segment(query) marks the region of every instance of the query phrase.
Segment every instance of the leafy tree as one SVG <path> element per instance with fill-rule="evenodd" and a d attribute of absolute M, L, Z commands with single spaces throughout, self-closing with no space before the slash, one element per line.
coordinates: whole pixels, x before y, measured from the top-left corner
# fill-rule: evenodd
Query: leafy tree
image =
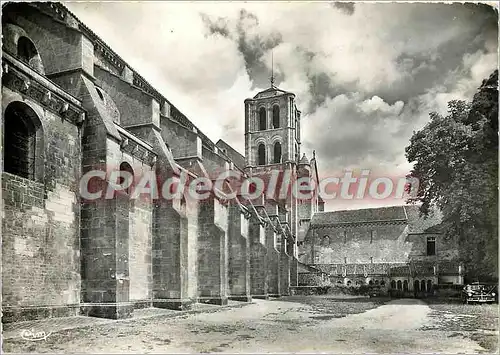
<path fill-rule="evenodd" d="M 417 195 L 408 203 L 421 202 L 420 212 L 424 215 L 428 215 L 434 205 L 440 208 L 443 213 L 442 229 L 446 235 L 459 238 L 460 256 L 465 263 L 468 276 L 472 278 L 498 277 L 498 69 L 483 81 L 471 104 L 460 100 L 448 102 L 448 113 L 445 117 L 434 112 L 430 114 L 430 122 L 421 130 L 414 133 L 406 150 L 406 156 L 409 162 L 416 162 L 409 176 L 418 178 L 420 183 Z"/>

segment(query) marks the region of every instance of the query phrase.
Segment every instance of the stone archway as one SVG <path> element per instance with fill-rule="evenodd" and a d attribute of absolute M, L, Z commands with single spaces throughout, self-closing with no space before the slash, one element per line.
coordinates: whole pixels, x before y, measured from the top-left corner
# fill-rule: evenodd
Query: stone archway
<path fill-rule="evenodd" d="M 6 107 L 4 115 L 4 171 L 27 179 L 36 180 L 40 180 L 43 176 L 43 166 L 44 162 L 43 155 L 43 132 L 41 122 L 38 116 L 32 108 L 23 102 L 18 101 L 14 101 Z"/>

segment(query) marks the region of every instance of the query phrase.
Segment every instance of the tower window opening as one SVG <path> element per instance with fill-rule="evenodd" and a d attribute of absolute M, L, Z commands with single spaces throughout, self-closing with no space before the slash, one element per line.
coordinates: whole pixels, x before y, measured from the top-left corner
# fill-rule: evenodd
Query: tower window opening
<path fill-rule="evenodd" d="M 133 182 L 134 178 L 134 174 L 133 169 L 130 164 L 126 162 L 122 162 L 120 165 L 120 171 L 125 173 L 120 178 L 120 185 L 127 186 L 123 191 L 127 194 L 129 195 L 131 193 L 131 189 Z"/>
<path fill-rule="evenodd" d="M 265 108 L 261 107 L 259 111 L 259 130 L 265 130 L 267 129 L 266 118 L 266 112 Z"/>
<path fill-rule="evenodd" d="M 5 111 L 4 124 L 4 171 L 28 179 L 35 179 L 35 163 L 37 140 L 37 131 L 41 126 L 36 115 L 27 105 L 15 102 L 9 105 Z"/>
<path fill-rule="evenodd" d="M 29 64 L 32 59 L 38 54 L 35 46 L 31 40 L 24 36 L 23 36 L 19 38 L 17 45 L 17 51 L 18 57 L 19 59 L 27 64 Z"/>
<path fill-rule="evenodd" d="M 258 147 L 258 165 L 265 165 L 266 163 L 265 145 L 264 144 L 260 144 Z"/>
<path fill-rule="evenodd" d="M 273 128 L 279 128 L 280 126 L 280 111 L 279 106 L 273 106 Z"/>
<path fill-rule="evenodd" d="M 430 256 L 436 255 L 436 238 L 434 237 L 428 237 L 427 240 L 427 255 Z"/>
<path fill-rule="evenodd" d="M 282 157 L 282 153 L 281 144 L 278 142 L 277 141 L 274 145 L 274 163 L 281 163 Z"/>
<path fill-rule="evenodd" d="M 103 101 L 105 101 L 105 100 L 102 90 L 100 88 L 96 87 L 96 90 L 100 99 Z"/>

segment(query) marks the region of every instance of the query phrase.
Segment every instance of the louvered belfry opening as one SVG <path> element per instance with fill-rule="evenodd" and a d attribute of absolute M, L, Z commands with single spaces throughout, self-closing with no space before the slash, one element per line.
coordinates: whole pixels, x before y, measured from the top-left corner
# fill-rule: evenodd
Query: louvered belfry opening
<path fill-rule="evenodd" d="M 19 38 L 17 45 L 17 50 L 18 58 L 24 62 L 29 65 L 31 60 L 35 57 L 38 53 L 35 46 L 31 40 L 24 36 L 23 36 Z"/>
<path fill-rule="evenodd" d="M 282 153 L 281 148 L 281 143 L 277 142 L 274 145 L 274 163 L 281 163 L 281 157 Z"/>
<path fill-rule="evenodd" d="M 264 144 L 260 144 L 258 147 L 258 165 L 265 165 L 266 163 L 266 159 L 265 148 Z"/>

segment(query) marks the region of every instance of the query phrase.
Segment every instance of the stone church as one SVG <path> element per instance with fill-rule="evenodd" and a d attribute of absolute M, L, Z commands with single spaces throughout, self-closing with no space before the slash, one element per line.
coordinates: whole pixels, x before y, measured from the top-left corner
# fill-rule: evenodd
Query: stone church
<path fill-rule="evenodd" d="M 427 287 L 428 283 L 447 282 L 460 283 L 461 272 L 455 258 L 453 241 L 443 240 L 437 231 L 413 223 L 414 215 L 407 207 L 345 212 L 323 212 L 324 201 L 316 194 L 304 199 L 296 198 L 299 188 L 295 183 L 282 191 L 253 197 L 235 192 L 229 181 L 224 180 L 215 193 L 201 201 L 181 195 L 171 199 L 147 197 L 133 198 L 133 188 L 116 191 L 110 198 L 86 199 L 81 196 L 82 187 L 92 186 L 97 191 L 109 185 L 110 170 L 129 174 L 135 180 L 152 173 L 163 180 L 183 175 L 214 181 L 221 172 L 237 173 L 247 179 L 260 178 L 267 187 L 303 177 L 319 181 L 318 165 L 313 151 L 310 161 L 301 150 L 301 111 L 296 107 L 295 95 L 275 86 L 272 79 L 269 88 L 244 101 L 245 151 L 243 156 L 224 141 L 212 142 L 171 102 L 154 88 L 105 43 L 60 3 L 10 3 L 2 5 L 2 255 L 2 292 L 3 322 L 77 315 L 85 315 L 117 319 L 130 317 L 135 309 L 149 307 L 186 309 L 196 302 L 224 305 L 231 299 L 247 302 L 254 298 L 286 295 L 297 285 L 300 270 L 321 270 L 339 283 L 383 282 L 390 287 Z M 104 173 L 103 179 L 84 180 L 97 169 Z M 417 259 L 423 262 L 419 272 L 410 261 Z"/>
<path fill-rule="evenodd" d="M 195 301 L 223 305 L 230 299 L 244 301 L 288 294 L 290 286 L 297 285 L 298 265 L 297 240 L 305 234 L 304 225 L 323 204 L 319 198 L 296 201 L 291 195 L 225 198 L 232 190 L 226 181 L 218 193 L 200 202 L 181 196 L 173 199 L 131 198 L 132 190 L 117 191 L 113 197 L 87 201 L 80 195 L 83 177 L 99 168 L 105 172 L 106 180 L 93 182 L 93 187 L 106 186 L 109 170 L 118 169 L 134 178 L 153 173 L 164 178 L 185 174 L 191 179 L 202 177 L 213 181 L 216 172 L 233 171 L 247 177 L 258 176 L 269 182 L 273 171 L 296 178 L 302 176 L 317 176 L 316 160 L 301 156 L 300 113 L 295 104 L 295 95 L 273 85 L 245 102 L 245 156 L 223 141 L 212 142 L 171 102 L 156 90 L 105 43 L 60 3 L 10 3 L 2 5 L 2 108 L 3 112 L 2 139 L 2 248 L 3 322 L 63 316 L 84 315 L 111 318 L 127 318 L 138 308 L 152 307 L 188 309 Z"/>

